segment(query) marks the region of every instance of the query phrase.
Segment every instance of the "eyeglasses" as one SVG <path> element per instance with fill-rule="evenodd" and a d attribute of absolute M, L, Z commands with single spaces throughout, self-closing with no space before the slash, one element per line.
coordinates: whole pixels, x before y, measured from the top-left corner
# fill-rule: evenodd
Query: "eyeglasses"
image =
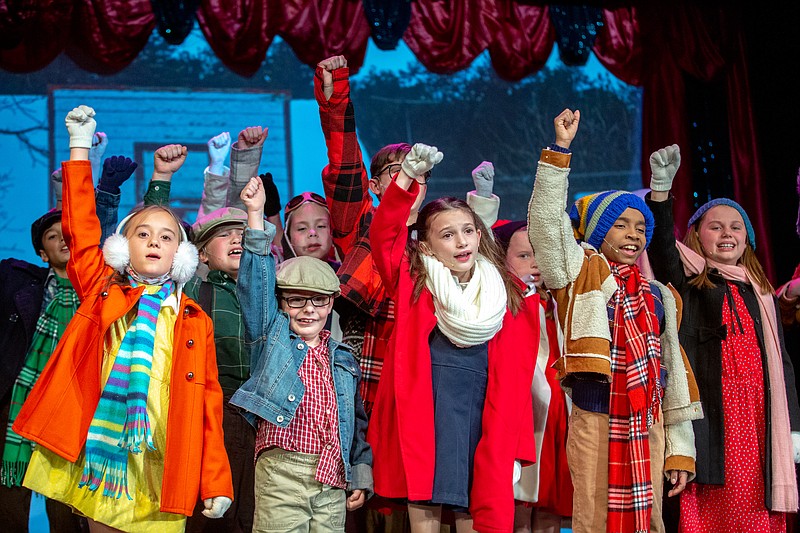
<path fill-rule="evenodd" d="M 332 296 L 330 295 L 316 295 L 312 297 L 293 296 L 280 298 L 287 303 L 290 308 L 302 308 L 306 307 L 308 301 L 310 301 L 314 307 L 324 307 L 330 303 Z"/>
<path fill-rule="evenodd" d="M 328 208 L 325 198 L 314 192 L 310 192 L 306 191 L 290 199 L 286 205 L 284 211 L 284 217 L 285 217 L 298 208 L 303 204 L 309 202 L 317 204 L 323 207 L 327 210 Z"/>
<path fill-rule="evenodd" d="M 392 181 L 395 181 L 398 175 L 402 168 L 401 163 L 390 163 L 383 167 L 379 172 L 371 177 L 377 180 L 384 172 L 389 171 L 389 175 Z M 429 170 L 419 177 L 417 179 L 418 182 L 423 185 L 427 184 L 429 180 L 431 175 L 431 171 Z"/>

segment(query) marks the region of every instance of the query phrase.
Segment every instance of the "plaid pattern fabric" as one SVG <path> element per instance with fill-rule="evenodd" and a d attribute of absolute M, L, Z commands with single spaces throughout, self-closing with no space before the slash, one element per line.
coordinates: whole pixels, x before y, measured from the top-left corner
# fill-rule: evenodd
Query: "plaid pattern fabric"
<path fill-rule="evenodd" d="M 52 275 L 46 283 L 54 288 L 48 299 L 48 304 L 38 318 L 31 344 L 26 354 L 22 370 L 17 377 L 13 386 L 0 475 L 0 482 L 6 486 L 20 486 L 28 465 L 33 447 L 32 443 L 12 430 L 12 426 L 23 404 L 53 352 L 67 325 L 79 307 L 79 299 L 69 279 Z"/>
<path fill-rule="evenodd" d="M 321 483 L 340 488 L 346 488 L 345 468 L 341 453 L 338 425 L 338 407 L 331 369 L 331 362 L 328 347 L 330 332 L 323 330 L 320 335 L 321 344 L 309 349 L 298 372 L 300 378 L 305 388 L 305 393 L 296 411 L 295 416 L 285 428 L 280 427 L 263 420 L 259 423 L 256 441 L 256 458 L 265 448 L 276 447 L 289 451 L 320 455 L 315 478 Z"/>
<path fill-rule="evenodd" d="M 637 266 L 611 263 L 611 271 L 619 285 L 613 299 L 615 309 L 611 343 L 612 376 L 609 412 L 609 460 L 607 532 L 649 531 L 653 494 L 650 473 L 650 456 L 648 431 L 658 413 L 661 397 L 660 370 L 660 345 L 658 320 L 655 314 L 655 305 L 649 283 L 642 278 Z"/>
<path fill-rule="evenodd" d="M 334 244 L 343 260 L 338 272 L 343 296 L 364 316 L 347 318 L 344 328 L 344 340 L 356 348 L 362 374 L 360 389 L 366 413 L 369 418 L 375 400 L 385 352 L 394 322 L 394 305 L 387 296 L 381 279 L 374 264 L 371 250 L 369 229 L 374 213 L 373 201 L 368 188 L 369 179 L 357 138 L 354 109 L 350 98 L 349 69 L 338 69 L 333 72 L 333 95 L 326 101 L 322 91 L 321 72 L 318 68 L 315 77 L 315 96 L 319 105 L 321 122 L 327 146 L 329 163 L 323 171 L 323 184 L 332 221 Z"/>
<path fill-rule="evenodd" d="M 250 377 L 250 355 L 244 341 L 244 327 L 240 305 L 236 292 L 236 282 L 228 275 L 220 271 L 212 270 L 207 277 L 207 281 L 212 287 L 211 309 L 208 313 L 212 319 L 220 384 L 226 396 L 230 396 Z M 202 280 L 195 276 L 186 285 L 184 290 L 189 297 L 198 301 Z"/>

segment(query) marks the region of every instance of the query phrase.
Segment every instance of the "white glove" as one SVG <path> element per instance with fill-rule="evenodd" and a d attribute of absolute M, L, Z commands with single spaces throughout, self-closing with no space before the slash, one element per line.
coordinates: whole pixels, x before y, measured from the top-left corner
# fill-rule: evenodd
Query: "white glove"
<path fill-rule="evenodd" d="M 209 498 L 204 500 L 205 509 L 201 512 L 205 516 L 212 519 L 221 518 L 231 505 L 232 501 L 230 498 L 223 496 L 217 496 L 219 497 Z"/>
<path fill-rule="evenodd" d="M 671 190 L 674 177 L 680 165 L 680 150 L 677 144 L 673 144 L 652 153 L 649 160 L 651 169 L 651 175 L 650 190 L 657 191 L 665 192 Z"/>
<path fill-rule="evenodd" d="M 416 142 L 403 161 L 401 167 L 407 176 L 415 179 L 431 169 L 437 164 L 442 161 L 444 155 L 435 147 Z"/>
<path fill-rule="evenodd" d="M 214 174 L 222 175 L 224 163 L 227 158 L 231 148 L 231 137 L 229 132 L 223 132 L 211 138 L 207 143 L 209 159 L 209 171 Z"/>
<path fill-rule="evenodd" d="M 492 195 L 494 175 L 495 177 L 495 171 L 492 163 L 488 161 L 482 161 L 476 168 L 472 170 L 472 178 L 475 186 L 476 194 L 489 199 Z"/>
<path fill-rule="evenodd" d="M 82 148 L 91 149 L 92 142 L 96 127 L 96 123 L 94 119 L 95 111 L 91 108 L 84 105 L 80 105 L 69 112 L 64 120 L 69 133 L 70 141 L 69 148 Z"/>
<path fill-rule="evenodd" d="M 800 432 L 795 431 L 791 433 L 793 445 L 794 457 L 794 463 L 800 463 Z"/>
<path fill-rule="evenodd" d="M 515 460 L 514 464 L 513 475 L 513 484 L 515 484 L 521 479 L 522 467 L 522 466 L 520 462 Z"/>

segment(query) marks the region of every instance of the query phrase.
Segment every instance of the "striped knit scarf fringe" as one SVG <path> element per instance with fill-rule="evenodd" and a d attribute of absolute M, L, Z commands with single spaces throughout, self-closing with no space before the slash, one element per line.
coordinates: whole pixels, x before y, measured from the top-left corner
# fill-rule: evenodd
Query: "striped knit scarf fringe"
<path fill-rule="evenodd" d="M 652 483 L 650 472 L 649 429 L 657 417 L 661 398 L 659 329 L 654 300 L 648 282 L 642 278 L 637 266 L 612 263 L 611 270 L 619 286 L 612 300 L 614 307 L 614 322 L 611 351 L 612 363 L 612 377 L 609 413 L 609 468 L 607 533 L 649 532 L 653 498 Z"/>
<path fill-rule="evenodd" d="M 119 498 L 124 492 L 130 500 L 127 483 L 127 470 L 128 452 L 141 454 L 143 442 L 151 450 L 155 449 L 147 413 L 147 399 L 155 338 L 156 324 L 162 302 L 172 293 L 173 281 L 168 281 L 154 294 L 143 293 L 140 298 L 136 317 L 124 336 L 89 429 L 85 450 L 85 464 L 79 487 L 87 486 L 91 490 L 96 490 L 104 479 L 104 496 Z M 130 278 L 132 288 L 137 286 L 136 281 Z"/>
<path fill-rule="evenodd" d="M 22 437 L 12 430 L 12 426 L 30 392 L 64 332 L 67 325 L 79 306 L 79 299 L 69 279 L 55 276 L 56 287 L 54 296 L 38 319 L 30 346 L 25 357 L 23 367 L 13 386 L 7 429 L 0 473 L 0 483 L 7 487 L 20 486 L 28 465 L 33 449 L 32 442 Z"/>

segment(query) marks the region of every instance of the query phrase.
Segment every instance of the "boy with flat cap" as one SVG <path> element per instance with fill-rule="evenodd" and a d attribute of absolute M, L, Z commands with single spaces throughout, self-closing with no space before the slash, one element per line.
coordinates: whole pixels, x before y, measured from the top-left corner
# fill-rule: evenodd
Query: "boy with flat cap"
<path fill-rule="evenodd" d="M 231 403 L 243 409 L 245 417 L 257 427 L 256 448 L 256 483 L 259 488 L 256 500 L 255 529 L 270 530 L 280 523 L 285 530 L 344 531 L 345 511 L 361 508 L 372 489 L 371 450 L 365 439 L 367 421 L 359 391 L 360 369 L 350 347 L 335 341 L 324 327 L 339 291 L 339 280 L 332 268 L 324 261 L 308 256 L 297 257 L 282 262 L 278 270 L 269 248 L 276 228 L 263 217 L 265 197 L 263 185 L 258 178 L 252 178 L 240 194 L 249 214 L 237 288 L 245 319 L 245 338 L 252 351 L 252 376 L 233 396 Z"/>

